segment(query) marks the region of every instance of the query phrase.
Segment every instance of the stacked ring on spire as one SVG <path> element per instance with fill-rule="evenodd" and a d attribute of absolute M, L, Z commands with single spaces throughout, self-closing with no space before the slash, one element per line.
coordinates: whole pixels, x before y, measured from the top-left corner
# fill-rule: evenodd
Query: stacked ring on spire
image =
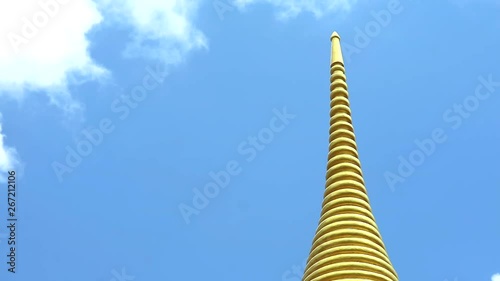
<path fill-rule="evenodd" d="M 331 66 L 330 89 L 330 139 L 326 178 L 326 187 L 319 225 L 315 236 L 303 279 L 305 281 L 330 281 L 334 280 L 345 281 L 398 281 L 397 275 L 390 261 L 371 210 L 364 182 L 356 145 L 349 104 L 344 65 L 341 61 L 334 61 Z"/>

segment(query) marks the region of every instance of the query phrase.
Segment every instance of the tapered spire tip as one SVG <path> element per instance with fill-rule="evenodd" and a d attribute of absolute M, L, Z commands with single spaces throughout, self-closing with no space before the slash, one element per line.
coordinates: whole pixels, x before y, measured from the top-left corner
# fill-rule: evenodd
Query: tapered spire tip
<path fill-rule="evenodd" d="M 331 42 L 334 38 L 338 38 L 340 41 L 340 37 L 339 34 L 335 31 L 334 31 L 331 36 L 330 38 Z"/>
<path fill-rule="evenodd" d="M 337 32 L 333 32 L 330 39 L 331 39 L 331 64 L 336 63 L 334 62 L 339 62 L 343 64 L 343 58 L 340 43 L 340 37 L 338 33 Z"/>

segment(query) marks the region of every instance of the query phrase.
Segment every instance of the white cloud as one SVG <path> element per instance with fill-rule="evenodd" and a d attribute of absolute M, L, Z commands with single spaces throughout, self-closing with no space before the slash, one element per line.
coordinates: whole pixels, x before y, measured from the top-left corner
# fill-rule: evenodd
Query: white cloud
<path fill-rule="evenodd" d="M 11 98 L 20 101 L 27 97 L 28 92 L 42 92 L 46 93 L 51 103 L 62 109 L 69 114 L 80 114 L 82 106 L 72 98 L 68 88 L 71 83 L 78 83 L 87 79 L 97 79 L 106 75 L 107 71 L 95 63 L 90 57 L 88 50 L 90 44 L 85 35 L 94 26 L 100 23 L 102 18 L 94 3 L 89 0 L 72 1 L 62 0 L 25 0 L 21 1 L 4 1 L 0 6 L 0 72 L 0 98 Z M 19 168 L 20 162 L 16 149 L 4 143 L 6 137 L 0 124 L 0 180 L 5 180 L 7 170 L 15 168 Z"/>
<path fill-rule="evenodd" d="M 207 41 L 203 33 L 196 28 L 193 23 L 194 18 L 198 9 L 199 0 L 100 0 L 100 4 L 106 12 L 105 15 L 111 19 L 116 23 L 130 27 L 133 31 L 131 41 L 125 48 L 123 54 L 127 57 L 144 57 L 150 59 L 161 60 L 167 64 L 176 64 L 182 62 L 186 55 L 193 50 L 207 47 Z"/>
<path fill-rule="evenodd" d="M 491 279 L 491 281 L 500 281 L 500 273 L 497 273 L 493 275 Z"/>
<path fill-rule="evenodd" d="M 91 57 L 89 51 L 90 42 L 87 34 L 95 27 L 103 23 L 123 25 L 131 29 L 131 41 L 123 48 L 125 57 L 140 57 L 162 61 L 167 64 L 179 64 L 189 52 L 195 49 L 207 47 L 206 37 L 192 24 L 200 0 L 24 0 L 4 1 L 0 5 L 0 86 L 0 98 L 12 98 L 19 101 L 34 93 L 46 93 L 51 103 L 71 114 L 82 112 L 83 105 L 76 101 L 69 91 L 69 87 L 91 80 L 100 81 L 109 77 L 111 72 L 98 64 Z M 5 146 L 0 123 L 0 173 L 19 163 L 16 149 Z"/>
<path fill-rule="evenodd" d="M 205 37 L 191 22 L 198 8 L 198 0 L 98 0 L 94 1 L 90 0 L 24 0 L 22 1 L 7 1 L 0 5 L 0 34 L 8 35 L 0 38 L 0 97 L 8 96 L 17 99 L 25 98 L 27 92 L 46 92 L 52 103 L 70 112 L 80 109 L 81 105 L 74 101 L 68 89 L 69 86 L 90 80 L 98 80 L 108 77 L 110 72 L 94 61 L 89 54 L 90 42 L 86 35 L 96 26 L 105 22 L 128 26 L 131 30 L 131 41 L 123 48 L 125 57 L 144 57 L 150 59 L 161 60 L 168 64 L 180 63 L 189 51 L 207 46 Z"/>
<path fill-rule="evenodd" d="M 87 32 L 102 21 L 102 17 L 94 3 L 90 0 L 69 1 L 65 0 L 24 0 L 22 1 L 8 1 L 0 5 L 0 34 L 6 34 L 0 38 L 0 97 L 8 96 L 17 99 L 22 99 L 30 91 L 42 91 L 47 93 L 51 102 L 69 112 L 79 109 L 80 105 L 73 100 L 68 90 L 68 85 L 89 79 L 94 80 L 104 76 L 108 73 L 104 68 L 95 63 L 90 56 L 88 48 L 90 43 L 86 37 Z"/>
<path fill-rule="evenodd" d="M 352 5 L 357 1 L 355 0 L 234 0 L 234 5 L 241 10 L 250 4 L 265 3 L 271 4 L 279 9 L 278 18 L 284 20 L 295 17 L 301 13 L 308 12 L 313 13 L 318 18 L 319 18 L 328 13 L 339 11 L 346 11 L 350 10 Z"/>
<path fill-rule="evenodd" d="M 7 172 L 10 170 L 19 168 L 20 164 L 19 157 L 16 150 L 13 148 L 8 146 L 4 144 L 5 136 L 2 131 L 1 114 L 0 115 L 0 182 L 5 182 L 7 176 Z"/>

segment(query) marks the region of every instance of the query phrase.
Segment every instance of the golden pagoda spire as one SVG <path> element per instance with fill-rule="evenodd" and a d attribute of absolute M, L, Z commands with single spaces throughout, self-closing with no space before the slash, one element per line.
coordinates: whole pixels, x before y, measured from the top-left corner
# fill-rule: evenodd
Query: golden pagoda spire
<path fill-rule="evenodd" d="M 326 187 L 319 225 L 316 232 L 304 275 L 302 281 L 329 281 L 333 280 L 346 281 L 397 281 L 398 277 L 390 261 L 374 218 L 372 213 L 363 178 L 356 145 L 350 110 L 344 65 L 340 43 L 340 36 L 335 32 L 331 35 L 330 106 L 330 127 L 329 148 L 326 177 Z"/>

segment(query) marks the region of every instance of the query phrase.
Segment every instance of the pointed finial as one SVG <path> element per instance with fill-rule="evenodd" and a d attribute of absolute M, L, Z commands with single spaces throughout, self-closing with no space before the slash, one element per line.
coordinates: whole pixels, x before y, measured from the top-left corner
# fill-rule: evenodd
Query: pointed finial
<path fill-rule="evenodd" d="M 332 34 L 330 40 L 331 38 L 331 42 L 334 38 L 338 38 L 340 41 L 340 36 L 339 35 L 335 30 Z"/>
<path fill-rule="evenodd" d="M 340 37 L 338 33 L 337 32 L 333 32 L 330 39 L 331 39 L 331 64 L 338 62 L 342 63 L 342 65 L 344 64 L 343 59 L 342 52 L 340 44 Z"/>

